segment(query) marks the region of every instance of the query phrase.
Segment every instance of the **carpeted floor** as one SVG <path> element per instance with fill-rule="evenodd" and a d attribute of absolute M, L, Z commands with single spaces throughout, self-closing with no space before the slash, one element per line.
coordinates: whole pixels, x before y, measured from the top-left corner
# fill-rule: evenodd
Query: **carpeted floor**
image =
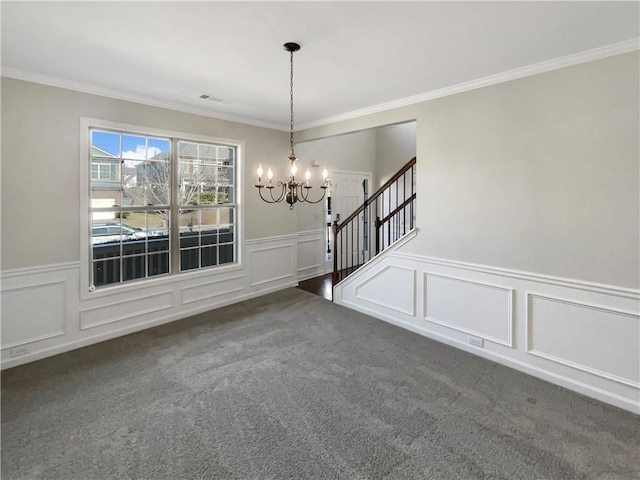
<path fill-rule="evenodd" d="M 639 479 L 639 417 L 354 312 L 298 289 L 288 290 L 9 370 L 2 374 L 2 479 L 349 479 Z"/>

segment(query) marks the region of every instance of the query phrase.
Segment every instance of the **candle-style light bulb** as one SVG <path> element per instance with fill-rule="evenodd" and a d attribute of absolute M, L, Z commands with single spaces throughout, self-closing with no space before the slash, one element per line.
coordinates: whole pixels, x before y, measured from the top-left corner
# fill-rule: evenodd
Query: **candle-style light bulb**
<path fill-rule="evenodd" d="M 270 183 L 272 179 L 274 174 L 273 175 L 273 171 L 269 167 L 267 174 L 267 176 L 269 180 Z"/>
<path fill-rule="evenodd" d="M 308 169 L 305 173 L 305 178 L 307 182 L 310 180 L 311 174 L 309 170 Z"/>
<path fill-rule="evenodd" d="M 292 164 L 290 171 L 291 176 L 295 176 L 295 175 L 297 172 L 297 166 L 294 164 Z"/>
<path fill-rule="evenodd" d="M 323 179 L 323 180 L 327 180 L 326 179 L 328 175 L 328 172 L 326 168 L 325 168 L 322 173 Z"/>
<path fill-rule="evenodd" d="M 262 164 L 259 164 L 258 168 L 257 169 L 258 180 L 260 181 L 261 178 L 263 174 L 263 169 Z"/>

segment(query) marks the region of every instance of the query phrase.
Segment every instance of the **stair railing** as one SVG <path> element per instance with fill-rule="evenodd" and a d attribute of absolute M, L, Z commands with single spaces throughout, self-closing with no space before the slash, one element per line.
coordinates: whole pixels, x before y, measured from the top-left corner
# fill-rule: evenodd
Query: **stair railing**
<path fill-rule="evenodd" d="M 334 221 L 333 226 L 334 250 L 333 260 L 334 264 L 332 281 L 335 285 L 414 228 L 416 194 L 415 189 L 415 168 L 416 160 L 415 156 L 341 223 Z M 372 249 L 371 238 L 375 239 Z"/>

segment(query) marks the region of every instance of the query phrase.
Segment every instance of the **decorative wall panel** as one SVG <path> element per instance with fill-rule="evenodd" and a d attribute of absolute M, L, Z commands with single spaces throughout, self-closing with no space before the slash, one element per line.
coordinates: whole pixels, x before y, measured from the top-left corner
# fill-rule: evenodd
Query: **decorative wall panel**
<path fill-rule="evenodd" d="M 637 314 L 531 293 L 527 295 L 528 301 L 528 349 L 529 353 L 623 383 L 634 386 L 640 386 L 640 319 Z"/>
<path fill-rule="evenodd" d="M 416 290 L 414 269 L 392 266 L 387 266 L 374 274 L 370 277 L 361 279 L 363 280 L 355 289 L 355 297 L 360 300 L 408 315 L 415 316 L 415 294 Z"/>
<path fill-rule="evenodd" d="M 251 268 L 251 286 L 256 286 L 294 277 L 294 257 L 295 251 L 293 245 L 289 245 L 270 246 L 260 247 L 253 249 L 249 252 L 249 260 Z"/>
<path fill-rule="evenodd" d="M 163 292 L 140 296 L 122 301 L 107 304 L 85 309 L 80 312 L 80 326 L 81 330 L 130 319 L 172 308 L 171 290 Z"/>
<path fill-rule="evenodd" d="M 513 289 L 448 276 L 426 273 L 424 283 L 425 287 L 424 298 L 425 303 L 424 316 L 426 320 L 508 346 L 512 346 L 512 307 Z"/>
<path fill-rule="evenodd" d="M 8 348 L 66 334 L 66 282 L 57 282 L 23 286 L 3 289 L 2 294 L 2 348 Z"/>

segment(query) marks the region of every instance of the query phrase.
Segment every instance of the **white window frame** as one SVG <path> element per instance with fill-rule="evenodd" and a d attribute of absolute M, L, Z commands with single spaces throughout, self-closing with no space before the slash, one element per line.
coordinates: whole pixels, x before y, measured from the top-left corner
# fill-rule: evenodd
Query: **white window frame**
<path fill-rule="evenodd" d="M 80 197 L 79 201 L 80 235 L 80 294 L 81 300 L 106 296 L 161 285 L 169 285 L 201 277 L 215 276 L 229 272 L 243 269 L 244 223 L 244 175 L 243 170 L 244 142 L 240 140 L 207 136 L 177 131 L 161 129 L 85 117 L 80 117 L 80 154 L 79 163 Z M 91 202 L 91 142 L 90 129 L 112 130 L 148 136 L 166 137 L 188 141 L 228 145 L 235 148 L 236 156 L 234 163 L 235 175 L 235 201 L 236 217 L 235 262 L 218 266 L 182 271 L 172 268 L 168 274 L 105 285 L 98 288 L 92 288 L 90 283 L 92 263 L 92 252 L 90 212 Z M 172 255 L 179 255 L 179 245 L 171 245 Z M 178 222 L 176 217 L 172 222 Z"/>

